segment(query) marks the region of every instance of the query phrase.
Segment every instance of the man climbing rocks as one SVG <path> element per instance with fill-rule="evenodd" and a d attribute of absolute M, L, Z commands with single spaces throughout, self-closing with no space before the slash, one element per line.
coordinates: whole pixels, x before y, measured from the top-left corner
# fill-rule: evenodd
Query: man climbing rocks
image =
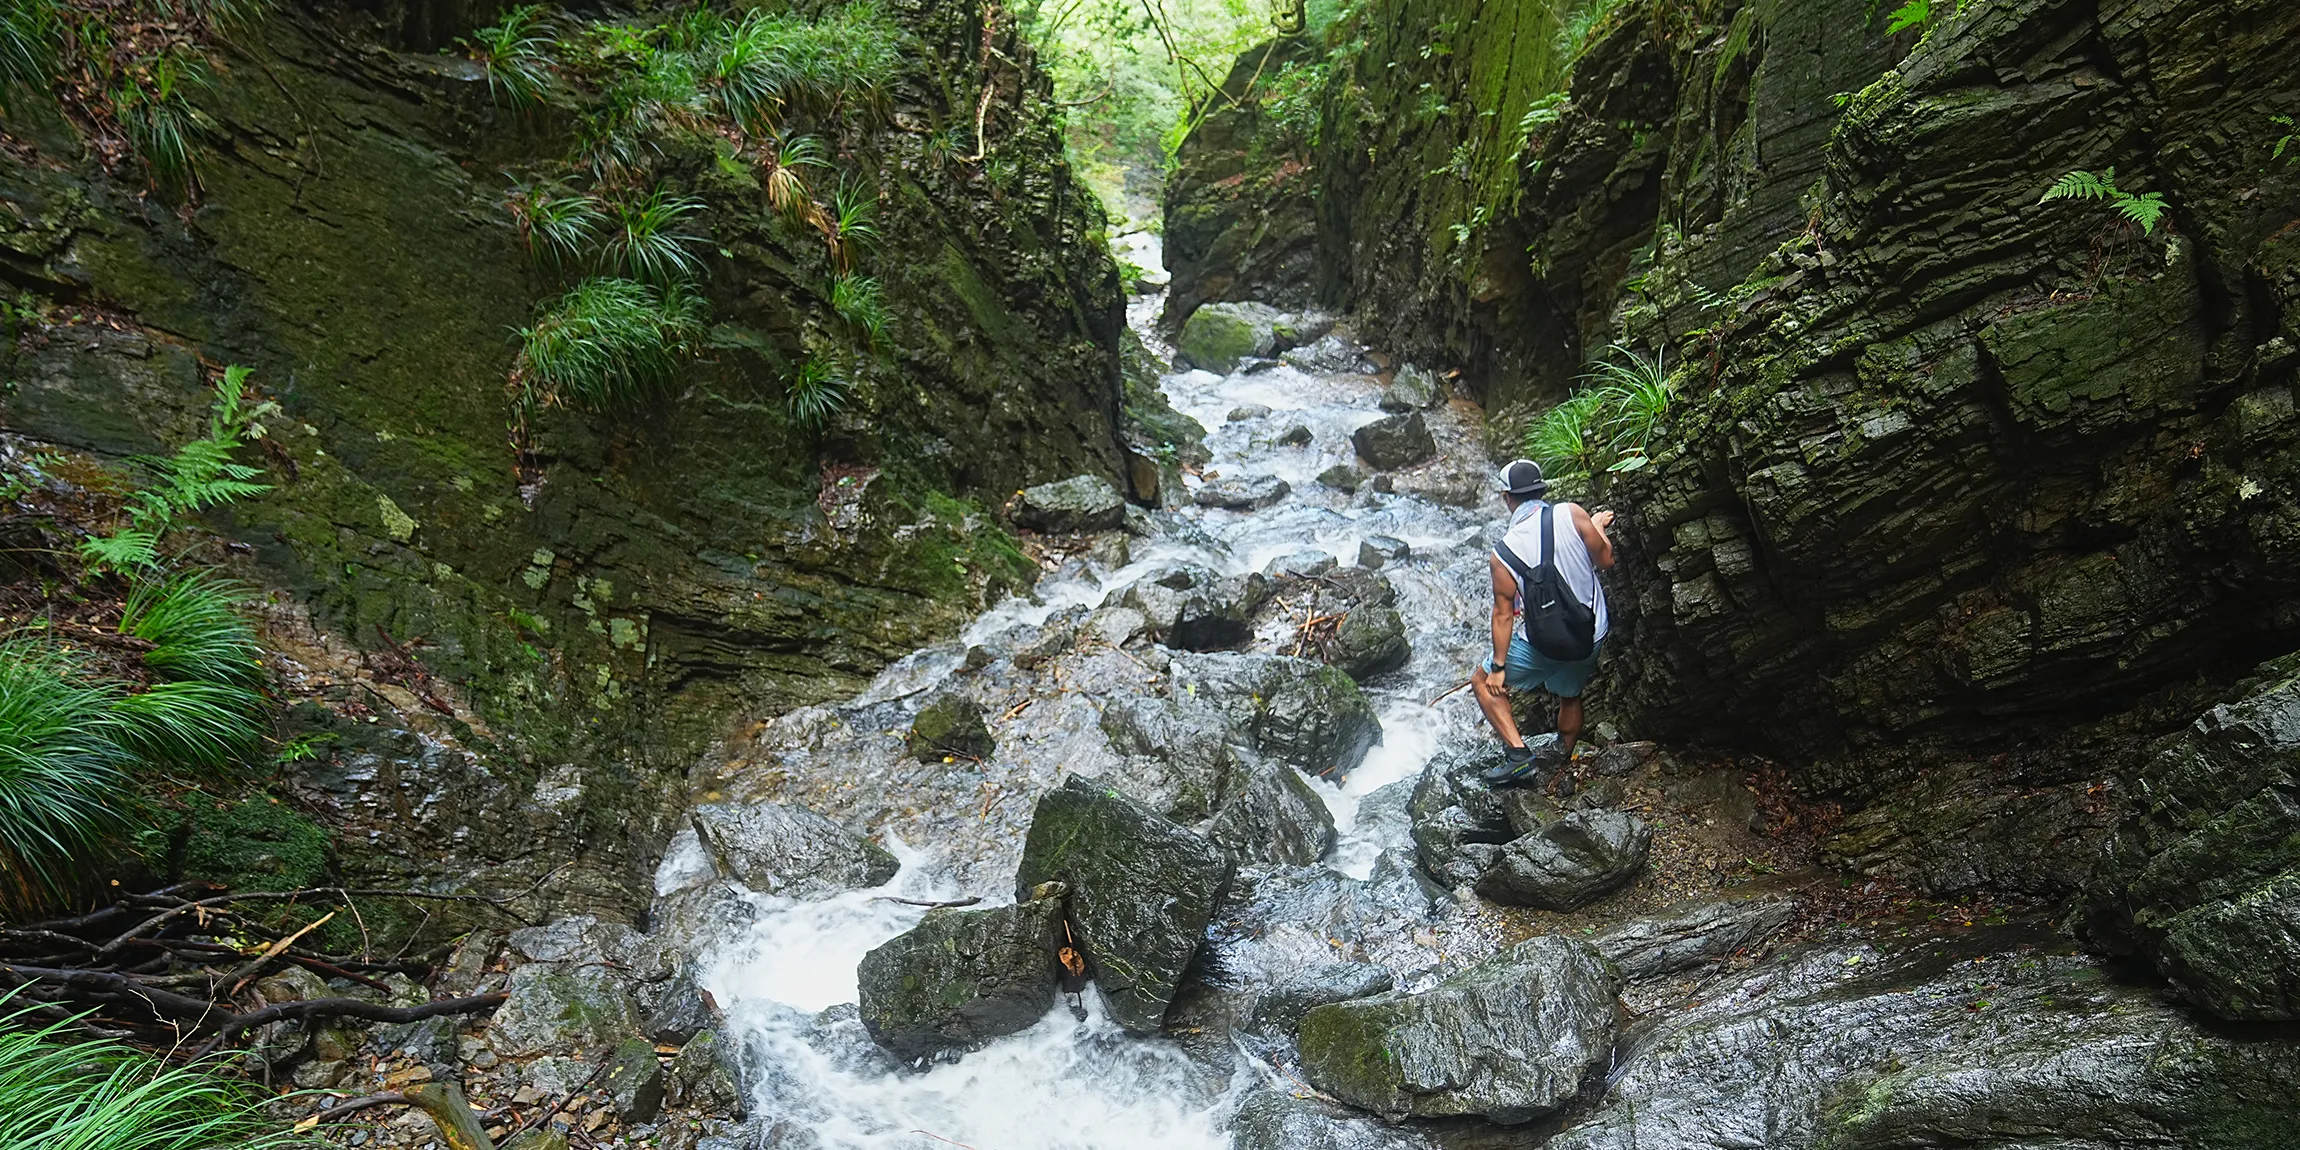
<path fill-rule="evenodd" d="M 1551 504 L 1545 501 L 1546 483 L 1537 463 L 1520 459 L 1503 467 L 1497 482 L 1510 515 L 1502 537 L 1489 559 L 1493 595 L 1492 652 L 1471 677 L 1481 710 L 1505 743 L 1504 762 L 1486 774 L 1491 782 L 1529 781 L 1545 768 L 1569 762 L 1582 727 L 1581 694 L 1597 663 L 1598 651 L 1608 631 L 1608 613 L 1597 571 L 1613 567 L 1614 553 L 1606 530 L 1615 519 L 1612 511 L 1589 512 L 1573 503 Z M 1509 691 L 1543 689 L 1559 698 L 1558 739 L 1538 756 L 1524 744 L 1512 712 Z M 1540 602 L 1527 602 L 1527 587 L 1543 592 Z"/>

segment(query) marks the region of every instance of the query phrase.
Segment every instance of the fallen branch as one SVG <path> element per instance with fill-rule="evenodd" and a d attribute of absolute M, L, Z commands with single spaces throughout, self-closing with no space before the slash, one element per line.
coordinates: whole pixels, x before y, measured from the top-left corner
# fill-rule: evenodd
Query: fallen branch
<path fill-rule="evenodd" d="M 504 905 L 526 896 L 552 875 L 547 875 L 527 891 L 519 895 L 496 897 L 468 894 L 446 894 L 416 891 L 320 887 L 281 892 L 241 892 L 224 894 L 171 907 L 146 919 L 96 950 L 95 958 L 104 958 L 143 935 L 187 914 L 197 915 L 204 921 L 205 913 L 239 902 L 260 901 L 299 901 L 322 895 L 399 898 L 414 900 L 447 901 L 487 906 L 526 923 L 525 917 L 503 910 Z"/>
<path fill-rule="evenodd" d="M 892 896 L 875 896 L 873 901 L 889 901 L 897 904 L 930 908 L 952 908 L 974 906 L 982 901 L 982 896 L 968 896 L 960 899 L 941 901 L 917 900 Z"/>
<path fill-rule="evenodd" d="M 1436 704 L 1470 686 L 1474 680 L 1465 680 L 1429 701 L 1428 706 L 1435 706 Z"/>
<path fill-rule="evenodd" d="M 411 1099 L 401 1093 L 385 1093 L 350 1099 L 316 1112 L 297 1122 L 293 1129 L 300 1133 L 322 1124 L 339 1121 L 353 1113 L 380 1106 L 414 1104 Z"/>
<path fill-rule="evenodd" d="M 227 985 L 223 995 L 227 999 L 237 994 L 242 987 L 268 964 L 278 957 L 296 942 L 334 917 L 336 912 L 331 911 L 287 936 L 267 946 L 259 956 L 225 978 Z"/>
<path fill-rule="evenodd" d="M 362 999 L 340 997 L 281 1003 L 244 1014 L 230 1016 L 218 1034 L 218 1040 L 257 1026 L 288 1019 L 301 1020 L 316 1017 L 349 1017 L 368 1021 L 402 1024 L 444 1015 L 484 1012 L 499 1006 L 509 997 L 505 991 L 488 994 L 437 1000 L 405 1008 L 387 1006 Z"/>

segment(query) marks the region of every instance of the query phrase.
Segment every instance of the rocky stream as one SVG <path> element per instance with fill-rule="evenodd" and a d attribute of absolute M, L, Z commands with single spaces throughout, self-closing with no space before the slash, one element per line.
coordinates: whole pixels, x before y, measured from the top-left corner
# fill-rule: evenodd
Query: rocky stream
<path fill-rule="evenodd" d="M 1287 316 L 1229 371 L 1174 371 L 1161 382 L 1175 409 L 1205 424 L 1210 458 L 1167 510 L 1142 511 L 1091 481 L 1025 491 L 1017 517 L 1043 525 L 1060 570 L 979 616 L 960 637 L 901 658 L 853 700 L 782 713 L 728 744 L 660 866 L 647 934 L 582 918 L 512 935 L 511 996 L 486 1040 L 533 1082 L 559 1051 L 617 1038 L 602 1014 L 656 1033 L 703 1026 L 708 1076 L 743 1115 L 694 1127 L 709 1150 L 966 1146 L 989 1150 L 1484 1146 L 1644 1148 L 2271 1146 L 2294 1106 L 2300 1042 L 2211 1023 L 2152 984 L 2083 954 L 2038 911 L 1916 900 L 1819 869 L 1796 811 L 1760 799 L 1758 765 L 1609 739 L 1543 788 L 1493 790 L 1477 777 L 1496 750 L 1460 680 L 1483 646 L 1485 554 L 1496 517 L 1475 407 L 1414 368 L 1392 369 L 1326 319 Z M 1387 429 L 1413 425 L 1421 443 L 1374 477 L 1360 468 Z M 674 1098 L 708 1094 L 685 1051 L 669 1069 Z M 2282 739 L 2299 704 L 2289 680 L 2269 692 Z"/>

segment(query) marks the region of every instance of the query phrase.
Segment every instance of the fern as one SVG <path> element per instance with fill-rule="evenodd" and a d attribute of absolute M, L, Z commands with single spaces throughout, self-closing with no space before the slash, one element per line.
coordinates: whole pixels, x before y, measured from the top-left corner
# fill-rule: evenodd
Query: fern
<path fill-rule="evenodd" d="M 105 535 L 82 541 L 79 552 L 96 567 L 120 572 L 156 567 L 160 540 L 180 516 L 270 491 L 269 485 L 258 481 L 262 470 L 233 460 L 233 452 L 245 443 L 264 437 L 263 419 L 279 411 L 276 404 L 267 402 L 248 407 L 245 384 L 251 370 L 237 365 L 228 367 L 218 385 L 205 436 L 182 445 L 171 457 L 135 457 L 155 481 L 137 490 L 127 502 L 128 523 Z"/>
<path fill-rule="evenodd" d="M 2169 207 L 2162 195 L 2154 192 L 2136 194 L 2123 191 L 2115 185 L 2115 168 L 2111 166 L 2099 173 L 2081 170 L 2071 171 L 2056 181 L 2040 200 L 2039 204 L 2056 200 L 2105 201 L 2124 218 L 2141 227 L 2144 235 L 2151 235 Z"/>
<path fill-rule="evenodd" d="M 1909 0 L 1888 16 L 1887 35 L 1893 35 L 1927 23 L 1931 18 L 1930 0 Z"/>
<path fill-rule="evenodd" d="M 2271 161 L 2284 159 L 2296 139 L 2300 139 L 2300 124 L 2296 124 L 2295 117 L 2283 115 L 2271 115 L 2270 121 L 2286 129 L 2286 134 L 2276 141 L 2272 150 Z M 2292 162 L 2300 164 L 2300 152 L 2292 152 Z"/>

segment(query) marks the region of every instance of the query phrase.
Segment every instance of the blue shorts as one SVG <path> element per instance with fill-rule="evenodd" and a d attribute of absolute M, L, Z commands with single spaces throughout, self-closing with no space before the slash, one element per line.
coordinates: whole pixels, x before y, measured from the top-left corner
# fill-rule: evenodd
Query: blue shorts
<path fill-rule="evenodd" d="M 1560 698 L 1571 699 L 1579 697 L 1596 668 L 1603 641 L 1599 640 L 1586 659 L 1568 662 L 1555 661 L 1537 652 L 1521 633 L 1512 638 L 1507 661 L 1506 685 L 1512 690 L 1541 689 Z M 1487 672 L 1493 669 L 1489 656 L 1481 665 Z"/>

